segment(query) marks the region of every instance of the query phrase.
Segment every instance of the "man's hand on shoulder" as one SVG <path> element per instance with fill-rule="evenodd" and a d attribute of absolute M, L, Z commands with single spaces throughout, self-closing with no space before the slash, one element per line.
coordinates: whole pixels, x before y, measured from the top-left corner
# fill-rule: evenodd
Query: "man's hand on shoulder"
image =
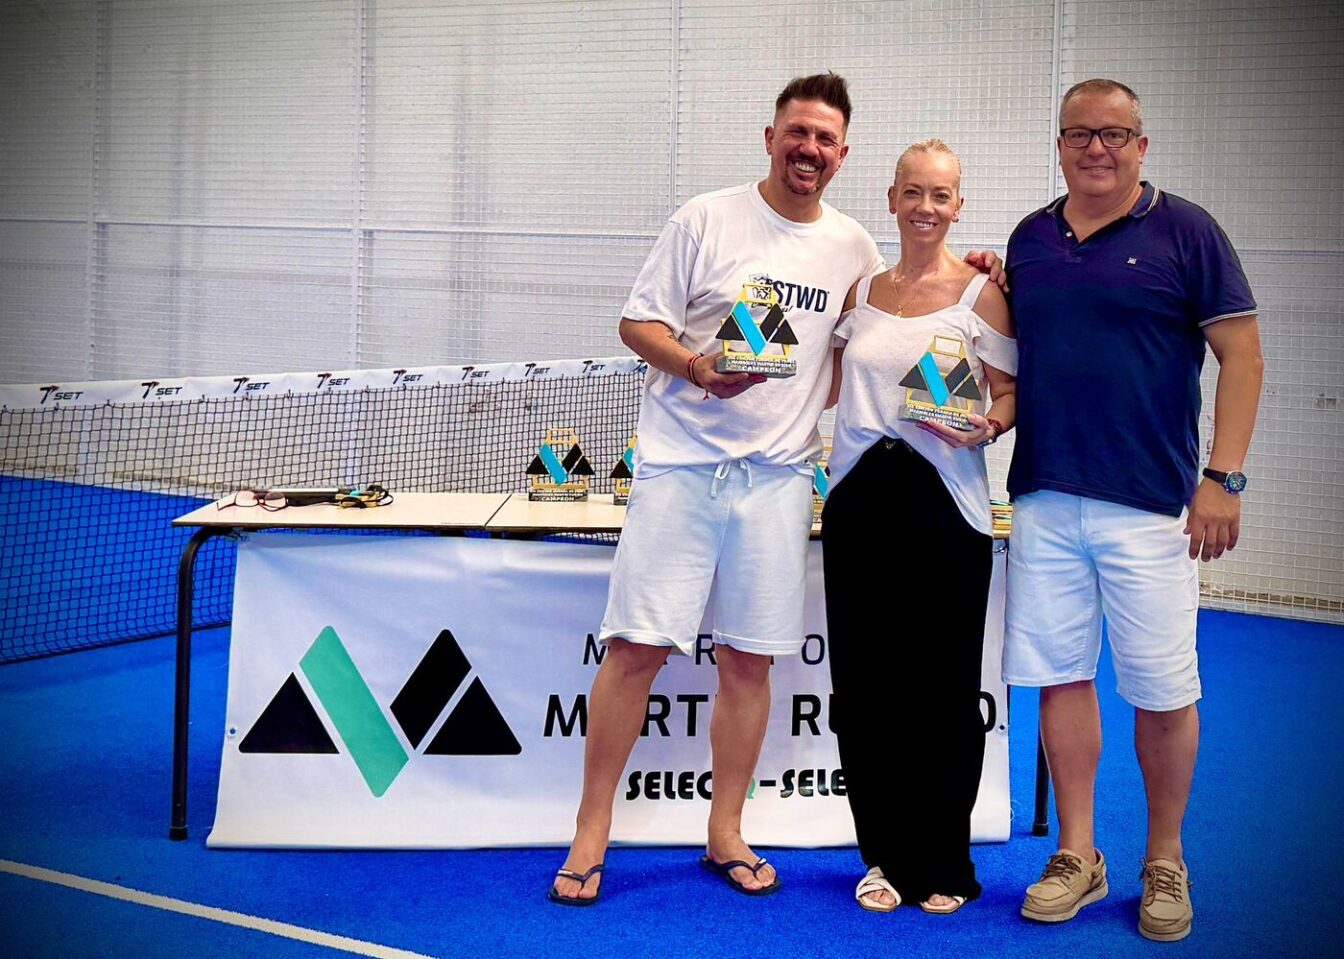
<path fill-rule="evenodd" d="M 985 250 L 983 251 L 970 251 L 964 258 L 964 262 L 982 273 L 988 274 L 989 278 L 1002 290 L 1006 291 L 1008 287 L 1006 273 L 1003 262 L 994 250 Z"/>
<path fill-rule="evenodd" d="M 1202 558 L 1204 562 L 1221 557 L 1225 551 L 1235 548 L 1239 537 L 1240 498 L 1206 477 L 1199 484 L 1190 505 L 1185 533 L 1190 536 L 1189 555 L 1191 559 Z"/>

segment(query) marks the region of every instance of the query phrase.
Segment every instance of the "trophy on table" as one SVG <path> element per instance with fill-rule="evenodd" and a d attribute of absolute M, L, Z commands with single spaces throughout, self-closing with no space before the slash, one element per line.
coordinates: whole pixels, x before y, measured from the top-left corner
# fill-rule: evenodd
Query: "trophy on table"
<path fill-rule="evenodd" d="M 935 335 L 927 350 L 899 383 L 906 388 L 906 396 L 900 415 L 901 419 L 917 422 L 938 422 L 957 430 L 968 431 L 975 429 L 968 418 L 976 402 L 983 397 L 972 373 L 965 343 L 958 338 Z"/>
<path fill-rule="evenodd" d="M 794 376 L 797 370 L 796 360 L 790 358 L 790 348 L 798 343 L 779 303 L 779 295 L 768 275 L 754 275 L 742 286 L 740 296 L 715 336 L 722 342 L 722 353 L 715 361 L 715 369 L 721 373 L 745 372 L 777 378 Z"/>
<path fill-rule="evenodd" d="M 633 457 L 638 435 L 632 434 L 625 449 L 611 471 L 610 475 L 614 482 L 613 487 L 613 505 L 623 506 L 628 505 L 629 496 L 633 482 Z"/>
<path fill-rule="evenodd" d="M 566 502 L 587 501 L 589 478 L 594 472 L 579 444 L 577 433 L 571 428 L 548 428 L 545 439 L 527 469 L 529 480 L 528 500 L 535 502 Z"/>

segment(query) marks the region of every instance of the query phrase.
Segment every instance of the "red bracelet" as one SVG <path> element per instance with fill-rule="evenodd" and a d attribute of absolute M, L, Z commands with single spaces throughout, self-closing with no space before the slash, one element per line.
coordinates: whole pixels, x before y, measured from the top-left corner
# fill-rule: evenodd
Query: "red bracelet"
<path fill-rule="evenodd" d="M 693 386 L 703 389 L 702 384 L 698 382 L 694 372 L 694 363 L 705 354 L 702 353 L 696 353 L 688 360 L 687 365 L 686 378 Z"/>
<path fill-rule="evenodd" d="M 991 418 L 986 419 L 987 424 L 993 427 L 995 431 L 994 437 L 995 441 L 1007 431 L 1003 424 L 998 420 Z"/>

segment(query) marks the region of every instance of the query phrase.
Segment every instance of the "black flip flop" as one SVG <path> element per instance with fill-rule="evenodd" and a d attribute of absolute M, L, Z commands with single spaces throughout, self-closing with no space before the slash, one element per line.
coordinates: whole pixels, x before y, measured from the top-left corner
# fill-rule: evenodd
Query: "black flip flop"
<path fill-rule="evenodd" d="M 601 886 L 599 886 L 596 894 L 592 897 L 567 896 L 560 894 L 553 883 L 547 893 L 547 898 L 553 903 L 569 906 L 590 906 L 596 904 L 601 895 Z M 580 874 L 574 871 L 562 868 L 557 871 L 558 877 L 571 879 L 580 883 L 581 890 L 592 877 L 603 872 L 605 864 L 599 863 L 590 868 L 586 873 Z"/>
<path fill-rule="evenodd" d="M 765 858 L 759 858 L 754 865 L 741 860 L 736 860 L 720 863 L 705 855 L 699 859 L 702 867 L 723 877 L 730 886 L 742 894 L 753 896 L 763 896 L 772 894 L 780 890 L 781 884 L 777 874 L 771 884 L 758 889 L 749 889 L 733 876 L 731 871 L 736 868 L 745 868 L 757 877 L 761 868 L 768 864 Z"/>

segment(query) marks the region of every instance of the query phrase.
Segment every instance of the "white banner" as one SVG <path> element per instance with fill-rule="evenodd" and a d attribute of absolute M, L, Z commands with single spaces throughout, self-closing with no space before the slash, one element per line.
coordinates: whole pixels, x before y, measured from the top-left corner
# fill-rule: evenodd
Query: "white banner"
<path fill-rule="evenodd" d="M 570 359 L 478 365 L 438 366 L 393 369 L 271 373 L 221 376 L 45 384 L 0 385 L 0 408 L 8 410 L 101 406 L 110 403 L 167 403 L 223 398 L 255 399 L 277 395 L 392 389 L 410 389 L 440 385 L 486 386 L 502 382 L 627 374 L 646 370 L 645 361 L 633 356 L 590 359 Z"/>
<path fill-rule="evenodd" d="M 210 846 L 442 848 L 568 844 L 580 793 L 587 696 L 603 651 L 592 639 L 601 621 L 613 548 L 607 546 L 457 538 L 359 537 L 261 534 L 247 538 L 238 551 L 227 714 L 218 805 Z M 835 741 L 828 728 L 829 692 L 819 543 L 809 558 L 807 641 L 802 656 L 778 661 L 772 670 L 773 710 L 743 830 L 755 845 L 830 846 L 855 841 Z M 647 719 L 616 796 L 613 841 L 647 844 L 702 844 L 711 791 L 709 723 L 716 678 L 707 634 L 694 658 L 673 654 L 654 685 Z M 1006 691 L 1001 679 L 1003 555 L 997 556 L 984 653 L 984 708 L 990 731 L 972 831 L 976 841 L 1006 841 L 1010 825 Z"/>

